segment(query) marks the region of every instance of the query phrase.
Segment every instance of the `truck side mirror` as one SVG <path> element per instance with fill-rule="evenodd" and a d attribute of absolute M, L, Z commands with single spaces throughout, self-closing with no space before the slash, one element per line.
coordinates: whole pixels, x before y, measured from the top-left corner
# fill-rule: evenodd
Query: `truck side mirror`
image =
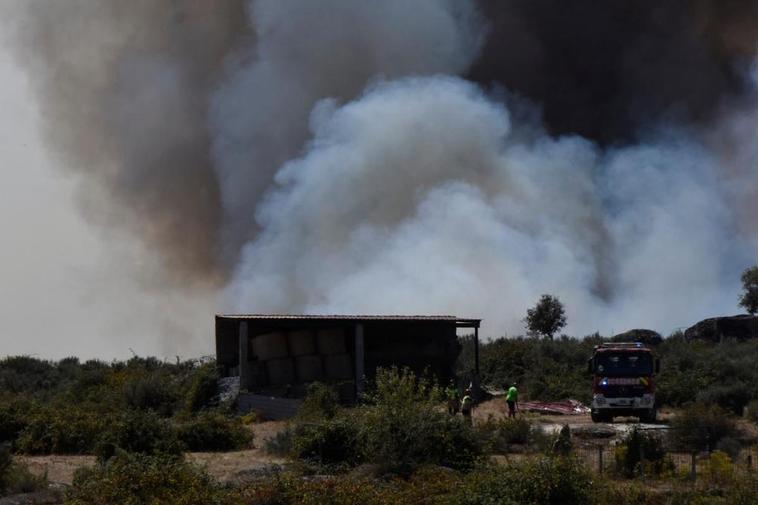
<path fill-rule="evenodd" d="M 587 373 L 590 375 L 594 374 L 593 373 L 593 360 L 591 357 L 587 362 Z"/>
<path fill-rule="evenodd" d="M 660 371 L 660 358 L 656 358 L 655 361 L 655 373 L 659 373 Z"/>

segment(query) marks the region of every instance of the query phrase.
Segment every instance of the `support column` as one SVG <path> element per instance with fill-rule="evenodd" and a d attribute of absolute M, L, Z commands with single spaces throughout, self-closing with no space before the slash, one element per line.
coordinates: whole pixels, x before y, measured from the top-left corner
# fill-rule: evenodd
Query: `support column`
<path fill-rule="evenodd" d="M 479 346 L 478 327 L 479 326 L 475 327 L 474 342 L 475 347 L 474 351 L 475 363 L 475 376 L 478 382 L 480 370 L 479 361 Z"/>
<path fill-rule="evenodd" d="M 239 335 L 238 339 L 239 351 L 239 366 L 240 390 L 248 390 L 250 386 L 251 372 L 249 361 L 249 350 L 248 323 L 245 321 L 241 321 L 239 325 Z"/>
<path fill-rule="evenodd" d="M 474 376 L 472 381 L 473 389 L 473 393 L 474 399 L 478 401 L 482 398 L 482 392 L 480 386 L 480 377 L 479 354 L 479 348 L 478 325 L 473 329 L 475 330 L 474 337 L 474 355 L 475 363 Z"/>
<path fill-rule="evenodd" d="M 355 328 L 355 375 L 356 393 L 358 397 L 363 393 L 365 385 L 364 383 L 365 367 L 364 335 L 364 328 L 362 324 L 357 324 Z"/>

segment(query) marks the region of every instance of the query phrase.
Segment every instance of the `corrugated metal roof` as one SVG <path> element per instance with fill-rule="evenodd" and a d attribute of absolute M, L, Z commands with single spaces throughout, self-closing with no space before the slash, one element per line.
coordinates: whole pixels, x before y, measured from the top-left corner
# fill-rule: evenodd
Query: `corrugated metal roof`
<path fill-rule="evenodd" d="M 322 315 L 310 314 L 306 315 L 302 314 L 298 315 L 294 314 L 218 314 L 216 318 L 233 319 L 254 319 L 277 320 L 346 320 L 373 321 L 448 321 L 453 322 L 462 320 L 456 316 L 446 315 Z M 478 320 L 469 320 L 472 321 L 480 321 Z"/>

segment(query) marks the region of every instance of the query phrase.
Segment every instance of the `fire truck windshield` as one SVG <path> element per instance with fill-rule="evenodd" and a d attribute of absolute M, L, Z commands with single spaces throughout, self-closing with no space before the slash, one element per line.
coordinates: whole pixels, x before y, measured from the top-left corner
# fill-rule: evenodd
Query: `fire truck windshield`
<path fill-rule="evenodd" d="M 608 376 L 640 376 L 651 375 L 653 371 L 653 362 L 652 357 L 649 353 L 613 352 L 606 352 L 602 353 L 598 353 L 596 359 L 596 374 Z"/>

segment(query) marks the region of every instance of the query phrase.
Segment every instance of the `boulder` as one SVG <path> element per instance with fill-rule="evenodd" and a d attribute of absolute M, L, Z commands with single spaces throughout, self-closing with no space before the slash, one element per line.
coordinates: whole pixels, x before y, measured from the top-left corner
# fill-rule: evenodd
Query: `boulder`
<path fill-rule="evenodd" d="M 659 345 L 664 340 L 658 332 L 647 329 L 632 329 L 625 332 L 615 335 L 610 339 L 614 342 L 639 342 L 648 345 Z"/>
<path fill-rule="evenodd" d="M 744 340 L 754 338 L 758 338 L 758 316 L 742 315 L 719 317 L 705 319 L 686 329 L 684 334 L 686 340 L 693 340 L 698 339 L 713 342 L 720 342 L 726 339 L 733 339 Z"/>

